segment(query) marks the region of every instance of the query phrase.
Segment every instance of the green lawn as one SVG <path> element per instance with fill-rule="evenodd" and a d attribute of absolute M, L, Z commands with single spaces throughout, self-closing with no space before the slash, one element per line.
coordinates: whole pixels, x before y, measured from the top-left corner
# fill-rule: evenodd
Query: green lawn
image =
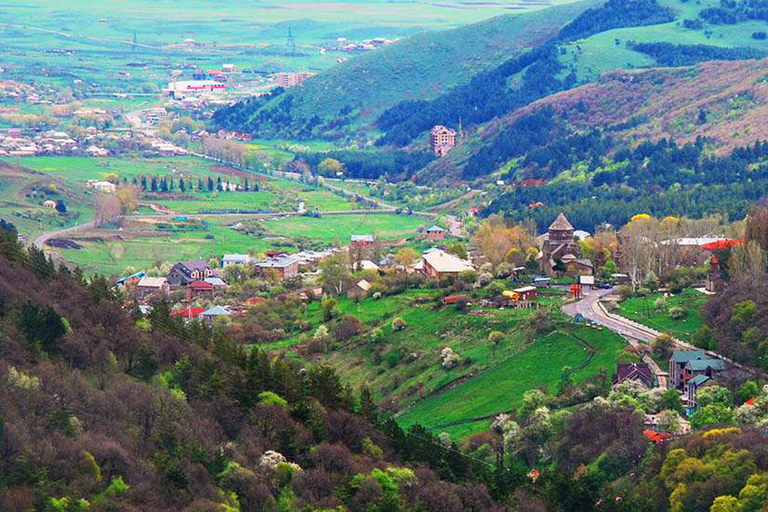
<path fill-rule="evenodd" d="M 686 289 L 681 293 L 666 299 L 667 305 L 663 310 L 654 310 L 654 303 L 663 294 L 653 294 L 644 298 L 633 298 L 622 301 L 614 312 L 635 321 L 661 332 L 667 332 L 684 341 L 688 341 L 691 334 L 701 327 L 704 323 L 700 310 L 706 301 L 706 296 L 693 289 Z M 668 312 L 670 307 L 682 307 L 687 313 L 685 317 L 679 320 L 671 319 Z"/>
<path fill-rule="evenodd" d="M 97 158 L 74 156 L 39 156 L 19 159 L 21 166 L 69 180 L 75 180 L 102 179 L 105 173 L 117 173 L 120 177 L 129 179 L 141 175 L 155 175 L 159 176 L 183 174 L 188 177 L 198 177 L 217 176 L 221 174 L 211 170 L 210 163 L 205 160 L 194 157 L 165 157 L 161 158 L 123 157 L 115 157 Z M 16 159 L 5 158 L 0 160 L 16 163 Z"/>
<path fill-rule="evenodd" d="M 536 387 L 545 386 L 552 390 L 561 379 L 563 366 L 577 367 L 589 361 L 589 354 L 574 337 L 562 333 L 557 333 L 538 339 L 528 345 L 522 346 L 519 352 L 462 384 L 418 402 L 397 418 L 404 427 L 419 423 L 429 428 L 434 428 L 436 433 L 447 431 L 455 437 L 463 437 L 486 429 L 491 420 L 485 420 L 451 426 L 442 426 L 460 420 L 511 410 L 520 404 L 524 392 Z M 580 380 L 597 374 L 602 366 L 611 372 L 625 344 L 619 337 L 610 332 L 579 328 L 575 332 L 595 349 L 595 358 L 575 373 L 575 379 Z"/>

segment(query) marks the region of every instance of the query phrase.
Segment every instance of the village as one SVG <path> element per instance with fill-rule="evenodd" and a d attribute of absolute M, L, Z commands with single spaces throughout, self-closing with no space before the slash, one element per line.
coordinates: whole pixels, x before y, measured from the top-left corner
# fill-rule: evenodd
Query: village
<path fill-rule="evenodd" d="M 687 417 L 697 412 L 697 393 L 710 386 L 717 386 L 725 379 L 748 379 L 755 372 L 710 350 L 705 350 L 613 313 L 622 288 L 627 288 L 631 275 L 616 272 L 606 273 L 603 260 L 599 274 L 591 260 L 582 256 L 580 248 L 591 234 L 576 230 L 562 213 L 538 239 L 538 254 L 525 265 L 516 267 L 505 263 L 496 269 L 499 280 L 488 274 L 489 260 L 480 248 L 463 254 L 462 244 L 450 241 L 447 230 L 437 225 L 424 230 L 421 238 L 430 247 L 420 253 L 409 248 L 392 252 L 371 234 L 352 235 L 346 245 L 292 253 L 270 251 L 264 254 L 223 254 L 216 260 L 177 261 L 163 276 L 157 270 L 141 271 L 117 279 L 115 283 L 129 307 L 137 307 L 147 315 L 160 300 L 172 306 L 171 316 L 187 322 L 197 320 L 213 329 L 235 325 L 254 308 L 264 307 L 267 301 L 325 304 L 332 297 L 344 297 L 354 303 L 379 300 L 390 292 L 395 279 L 409 280 L 417 286 L 436 289 L 441 306 L 479 314 L 488 309 L 535 311 L 554 306 L 562 309 L 574 322 L 596 330 L 610 329 L 625 338 L 638 360 L 618 364 L 610 380 L 612 389 L 637 393 L 673 390 L 682 407 L 677 430 L 668 430 L 661 410 L 645 413 L 646 437 L 659 445 L 692 429 Z M 674 240 L 674 245 L 696 261 L 710 263 L 697 294 L 702 297 L 721 292 L 723 284 L 715 252 L 740 242 L 716 236 Z M 264 282 L 259 292 L 252 294 L 253 287 L 241 286 L 247 275 Z M 453 350 L 440 354 L 445 362 L 455 356 Z M 669 298 L 671 294 L 662 288 L 655 292 Z M 580 307 L 591 302 L 589 311 Z"/>

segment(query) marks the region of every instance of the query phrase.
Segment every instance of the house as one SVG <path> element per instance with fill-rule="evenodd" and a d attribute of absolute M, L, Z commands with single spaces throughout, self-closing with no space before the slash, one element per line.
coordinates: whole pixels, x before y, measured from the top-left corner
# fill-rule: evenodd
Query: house
<path fill-rule="evenodd" d="M 351 299 L 360 299 L 366 297 L 370 291 L 371 285 L 367 280 L 363 279 L 355 284 L 351 289 L 347 291 L 347 297 Z"/>
<path fill-rule="evenodd" d="M 644 420 L 643 425 L 645 428 L 655 432 L 658 427 L 660 420 L 664 417 L 663 413 L 656 414 L 644 414 Z M 685 434 L 691 432 L 691 423 L 687 420 L 683 418 L 679 418 L 678 421 L 680 428 L 679 434 Z"/>
<path fill-rule="evenodd" d="M 181 310 L 173 311 L 170 315 L 171 317 L 178 318 L 176 317 L 182 318 L 188 321 L 199 317 L 202 313 L 206 311 L 206 308 L 202 307 L 194 307 L 190 306 Z"/>
<path fill-rule="evenodd" d="M 472 264 L 454 255 L 441 250 L 432 250 L 423 254 L 422 264 L 423 262 L 422 272 L 429 277 L 439 278 L 447 276 L 456 276 L 462 272 L 474 270 Z"/>
<path fill-rule="evenodd" d="M 284 255 L 266 259 L 255 264 L 261 275 L 270 270 L 275 271 L 279 274 L 281 280 L 284 279 L 294 277 L 298 275 L 298 270 L 299 260 L 293 256 L 288 256 Z"/>
<path fill-rule="evenodd" d="M 533 281 L 536 288 L 547 288 L 551 287 L 551 278 L 549 277 L 536 276 Z"/>
<path fill-rule="evenodd" d="M 351 235 L 351 247 L 358 249 L 364 249 L 369 248 L 373 246 L 375 240 L 373 235 Z"/>
<path fill-rule="evenodd" d="M 447 155 L 456 145 L 456 131 L 453 130 L 441 125 L 436 125 L 431 129 L 430 136 L 431 145 L 433 152 L 436 156 L 443 157 Z"/>
<path fill-rule="evenodd" d="M 654 384 L 654 376 L 650 366 L 644 363 L 617 363 L 617 371 L 612 376 L 612 387 L 626 381 L 631 380 L 639 382 L 648 388 L 652 388 Z"/>
<path fill-rule="evenodd" d="M 725 362 L 719 359 L 696 359 L 687 361 L 683 369 L 683 395 L 687 402 L 687 408 L 692 411 L 696 406 L 695 400 L 698 389 L 705 385 L 712 384 L 714 378 L 721 374 L 726 369 Z"/>
<path fill-rule="evenodd" d="M 550 226 L 547 234 L 543 235 L 540 259 L 540 266 L 543 273 L 550 276 L 568 271 L 583 274 L 593 275 L 594 269 L 591 261 L 580 258 L 578 242 L 574 234 L 574 229 L 564 214 L 560 213 Z"/>
<path fill-rule="evenodd" d="M 110 194 L 115 193 L 117 188 L 115 184 L 107 181 L 96 180 L 96 181 L 89 180 L 88 184 L 89 188 L 91 188 L 99 192 L 104 193 Z"/>
<path fill-rule="evenodd" d="M 685 384 L 685 388 L 683 396 L 685 400 L 686 411 L 693 412 L 696 408 L 696 395 L 699 389 L 714 382 L 712 378 L 703 374 L 699 374 L 689 380 Z"/>
<path fill-rule="evenodd" d="M 148 275 L 144 271 L 140 271 L 128 276 L 125 276 L 119 279 L 116 284 L 121 287 L 126 288 L 131 287 L 137 285 L 142 279 Z"/>
<path fill-rule="evenodd" d="M 89 155 L 93 157 L 104 157 L 109 156 L 109 150 L 102 148 L 100 148 L 94 145 L 90 145 L 86 150 Z"/>
<path fill-rule="evenodd" d="M 433 227 L 427 228 L 426 233 L 426 239 L 433 241 L 441 241 L 445 239 L 446 235 L 446 230 L 436 225 L 431 226 Z"/>
<path fill-rule="evenodd" d="M 214 291 L 225 288 L 228 286 L 226 282 L 219 277 L 214 276 L 204 279 L 204 283 L 205 282 L 213 286 Z"/>
<path fill-rule="evenodd" d="M 164 294 L 168 292 L 169 288 L 169 283 L 165 277 L 152 277 L 146 276 L 141 278 L 136 285 L 136 291 L 139 296 L 146 296 L 156 294 Z"/>
<path fill-rule="evenodd" d="M 649 429 L 643 430 L 643 435 L 650 441 L 658 445 L 662 445 L 669 440 L 669 434 L 665 432 L 657 432 L 653 430 Z"/>
<path fill-rule="evenodd" d="M 720 293 L 724 287 L 724 282 L 719 264 L 719 260 L 716 255 L 712 255 L 706 277 L 705 286 L 706 291 L 713 294 Z"/>
<path fill-rule="evenodd" d="M 224 254 L 220 261 L 220 265 L 222 269 L 223 269 L 231 265 L 235 265 L 244 266 L 252 262 L 252 260 L 250 256 L 246 254 Z"/>
<path fill-rule="evenodd" d="M 56 201 L 50 200 L 46 200 L 43 204 L 44 208 L 51 209 L 56 209 L 57 203 Z"/>
<path fill-rule="evenodd" d="M 232 315 L 232 311 L 228 307 L 224 306 L 216 305 L 206 310 L 200 314 L 200 318 L 205 322 L 211 325 L 216 318 L 223 318 L 228 317 Z"/>
<path fill-rule="evenodd" d="M 685 382 L 700 374 L 703 374 L 711 377 L 726 369 L 723 360 L 711 358 L 703 351 L 699 350 L 675 350 L 672 354 L 669 360 L 669 387 L 677 389 L 681 391 L 685 391 Z"/>
<path fill-rule="evenodd" d="M 203 260 L 191 260 L 187 261 L 182 261 L 173 266 L 169 272 L 167 278 L 170 286 L 175 288 L 187 286 L 193 282 L 202 280 L 213 275 L 213 270 L 209 264 Z"/>
<path fill-rule="evenodd" d="M 469 297 L 466 295 L 455 295 L 451 296 L 447 296 L 442 299 L 443 304 L 455 304 L 459 302 L 461 300 L 469 301 Z"/>
<path fill-rule="evenodd" d="M 369 260 L 361 260 L 357 265 L 357 269 L 360 270 L 372 270 L 376 271 L 380 270 L 380 267 L 373 262 Z"/>
<path fill-rule="evenodd" d="M 537 288 L 534 286 L 525 286 L 513 290 L 513 302 L 517 296 L 517 301 L 528 301 L 533 300 L 537 298 Z"/>
<path fill-rule="evenodd" d="M 202 280 L 198 280 L 188 284 L 186 288 L 187 292 L 187 299 L 191 300 L 196 297 L 199 297 L 207 295 L 213 295 L 214 290 L 214 286 L 207 282 Z"/>

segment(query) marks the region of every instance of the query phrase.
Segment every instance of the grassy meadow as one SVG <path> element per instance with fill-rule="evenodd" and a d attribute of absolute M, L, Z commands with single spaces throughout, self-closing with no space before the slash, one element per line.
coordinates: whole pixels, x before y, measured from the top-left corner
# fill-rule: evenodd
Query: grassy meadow
<path fill-rule="evenodd" d="M 686 289 L 682 293 L 666 298 L 666 307 L 656 310 L 654 304 L 657 299 L 663 298 L 663 294 L 653 294 L 643 298 L 631 298 L 621 302 L 614 312 L 625 317 L 661 332 L 667 332 L 684 341 L 688 340 L 691 334 L 704 325 L 701 309 L 706 301 L 706 295 L 692 289 Z M 682 307 L 686 312 L 686 316 L 677 320 L 670 318 L 668 310 L 673 307 Z"/>

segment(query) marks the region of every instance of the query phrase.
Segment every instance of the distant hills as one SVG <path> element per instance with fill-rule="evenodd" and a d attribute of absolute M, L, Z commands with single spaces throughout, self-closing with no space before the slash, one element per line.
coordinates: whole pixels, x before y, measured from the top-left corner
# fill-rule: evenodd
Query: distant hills
<path fill-rule="evenodd" d="M 352 133 L 358 128 L 370 124 L 385 110 L 403 100 L 422 100 L 437 98 L 452 87 L 466 83 L 477 73 L 494 67 L 525 50 L 541 44 L 559 32 L 560 28 L 598 1 L 588 0 L 527 13 L 503 15 L 486 21 L 450 30 L 418 34 L 375 51 L 352 58 L 312 78 L 299 87 L 267 100 L 239 104 L 220 113 L 216 118 L 223 126 L 251 131 L 261 136 L 310 138 L 317 137 L 335 138 Z"/>

